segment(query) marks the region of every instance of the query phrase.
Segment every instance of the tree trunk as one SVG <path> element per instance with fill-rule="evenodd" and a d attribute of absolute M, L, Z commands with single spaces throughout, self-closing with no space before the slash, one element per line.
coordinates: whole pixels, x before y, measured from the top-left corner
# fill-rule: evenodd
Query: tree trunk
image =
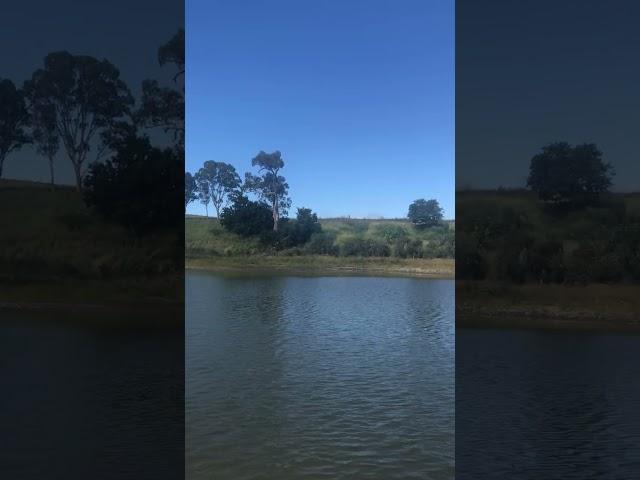
<path fill-rule="evenodd" d="M 51 191 L 55 190 L 54 177 L 53 157 L 51 156 L 49 156 L 49 160 L 50 180 Z"/>
<path fill-rule="evenodd" d="M 73 162 L 73 164 L 76 180 L 76 185 L 77 191 L 81 193 L 82 191 L 82 180 L 81 167 L 81 163 Z"/>
<path fill-rule="evenodd" d="M 206 217 L 210 216 L 208 214 L 208 204 L 205 204 L 205 207 Z"/>
<path fill-rule="evenodd" d="M 275 198 L 273 204 L 272 211 L 273 209 L 273 220 L 274 224 L 273 227 L 273 231 L 276 232 L 278 231 L 278 223 L 279 217 L 278 206 L 278 202 L 277 198 Z"/>

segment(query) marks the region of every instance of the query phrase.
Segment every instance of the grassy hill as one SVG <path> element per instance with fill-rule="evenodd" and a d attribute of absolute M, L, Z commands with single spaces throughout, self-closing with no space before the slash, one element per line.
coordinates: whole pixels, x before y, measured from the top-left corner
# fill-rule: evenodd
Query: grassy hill
<path fill-rule="evenodd" d="M 187 265 L 191 267 L 226 268 L 230 269 L 255 268 L 293 270 L 300 272 L 332 272 L 364 271 L 382 273 L 453 276 L 453 259 L 438 254 L 448 242 L 453 242 L 454 222 L 447 222 L 441 227 L 418 231 L 406 219 L 376 220 L 343 218 L 321 219 L 322 232 L 333 242 L 334 255 L 320 255 L 313 252 L 308 245 L 280 251 L 275 251 L 269 246 L 262 243 L 258 237 L 241 237 L 224 229 L 215 218 L 187 215 L 185 219 L 185 253 Z M 398 236 L 418 244 L 423 251 L 434 253 L 412 258 L 399 258 L 394 254 L 395 240 Z M 385 245 L 388 253 L 385 257 L 356 255 L 350 248 L 355 239 L 368 240 L 378 245 Z"/>
<path fill-rule="evenodd" d="M 181 265 L 182 245 L 169 234 L 137 238 L 121 227 L 105 223 L 86 208 L 75 188 L 59 186 L 53 192 L 47 184 L 10 180 L 0 180 L 0 284 L 0 300 L 23 299 L 67 301 L 102 299 L 109 295 L 125 300 L 135 300 L 142 297 L 175 297 L 174 286 Z"/>

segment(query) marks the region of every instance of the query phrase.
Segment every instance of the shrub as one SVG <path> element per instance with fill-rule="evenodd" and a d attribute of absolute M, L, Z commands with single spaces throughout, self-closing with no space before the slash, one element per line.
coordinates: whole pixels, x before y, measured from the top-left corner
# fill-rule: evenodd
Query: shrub
<path fill-rule="evenodd" d="M 374 233 L 375 236 L 379 237 L 386 242 L 390 244 L 396 241 L 396 240 L 405 238 L 409 235 L 406 230 L 403 226 L 399 225 L 391 224 L 380 224 L 375 226 Z"/>
<path fill-rule="evenodd" d="M 336 236 L 333 232 L 318 232 L 313 234 L 305 247 L 306 251 L 311 254 L 326 255 L 339 255 L 339 247 L 335 244 Z"/>
<path fill-rule="evenodd" d="M 252 201 L 245 197 L 241 196 L 236 198 L 232 205 L 223 209 L 220 216 L 220 224 L 227 230 L 245 237 L 260 234 L 271 231 L 273 227 L 273 221 L 271 209 L 266 203 L 260 202 Z"/>
<path fill-rule="evenodd" d="M 177 153 L 170 149 L 161 149 L 151 146 L 148 138 L 131 135 L 117 145 L 115 155 L 104 163 L 95 163 L 91 164 L 84 182 L 84 202 L 105 219 L 113 221 L 140 233 L 167 227 L 176 227 L 184 221 L 184 211 L 181 203 L 184 195 L 180 182 L 183 174 L 183 164 Z"/>
<path fill-rule="evenodd" d="M 386 257 L 390 256 L 391 250 L 387 244 L 374 239 L 367 239 L 357 236 L 344 238 L 340 245 L 340 256 L 357 256 L 368 257 L 372 256 L 381 257 Z"/>

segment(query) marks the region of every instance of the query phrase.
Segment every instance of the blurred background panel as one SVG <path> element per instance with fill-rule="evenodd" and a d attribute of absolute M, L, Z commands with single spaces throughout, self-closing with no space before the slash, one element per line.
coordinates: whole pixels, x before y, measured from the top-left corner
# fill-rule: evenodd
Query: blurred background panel
<path fill-rule="evenodd" d="M 27 0 L 3 6 L 0 40 L 0 347 L 0 372 L 4 391 L 0 404 L 0 473 L 7 478 L 180 478 L 184 476 L 184 236 L 182 183 L 184 166 L 184 3 L 176 0 L 89 2 Z"/>
<path fill-rule="evenodd" d="M 640 44 L 640 35 L 634 25 L 640 14 L 638 3 L 629 1 L 479 2 L 461 0 L 456 3 L 456 326 L 456 478 L 637 478 L 640 458 L 630 447 L 640 441 L 640 418 L 631 406 L 640 402 L 640 392 L 634 383 L 640 354 L 638 286 L 640 279 L 640 165 L 635 161 L 640 99 L 636 87 L 640 74 L 636 53 Z"/>

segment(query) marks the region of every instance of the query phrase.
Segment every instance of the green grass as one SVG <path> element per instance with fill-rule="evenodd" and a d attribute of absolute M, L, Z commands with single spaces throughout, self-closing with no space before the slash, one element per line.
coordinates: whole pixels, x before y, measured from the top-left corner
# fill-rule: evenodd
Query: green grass
<path fill-rule="evenodd" d="M 57 186 L 54 192 L 45 184 L 0 179 L 0 299 L 43 300 L 71 301 L 75 299 L 97 299 L 111 297 L 121 299 L 136 299 L 144 297 L 177 297 L 179 280 L 181 272 L 182 244 L 171 233 L 140 238 L 134 236 L 121 227 L 103 222 L 87 209 L 75 188 Z"/>

